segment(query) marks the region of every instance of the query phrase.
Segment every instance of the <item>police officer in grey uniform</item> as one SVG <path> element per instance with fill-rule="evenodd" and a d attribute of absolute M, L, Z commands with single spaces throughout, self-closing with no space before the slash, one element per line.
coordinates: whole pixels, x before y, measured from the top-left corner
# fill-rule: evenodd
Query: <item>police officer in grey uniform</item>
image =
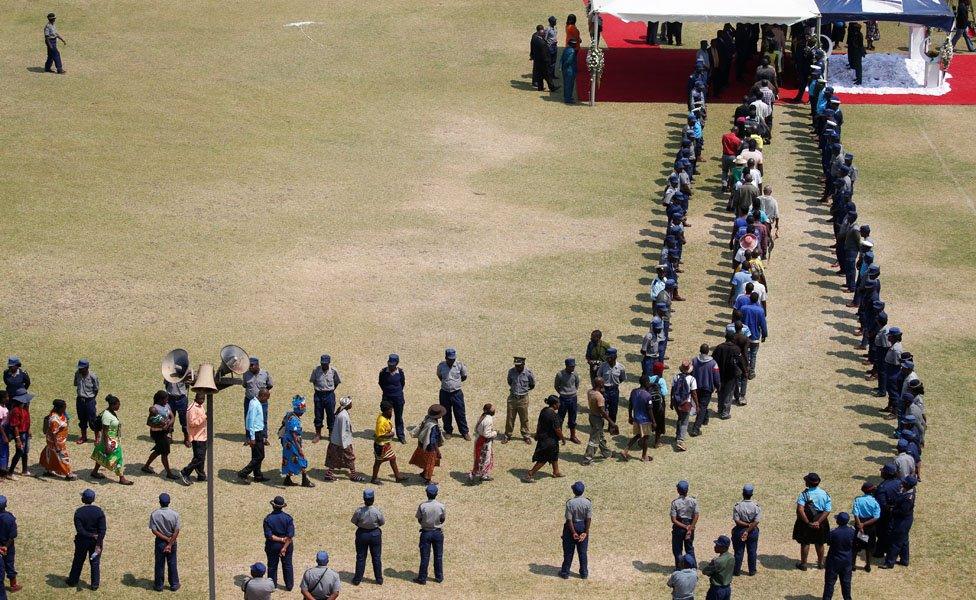
<path fill-rule="evenodd" d="M 535 387 L 536 383 L 533 372 L 525 366 L 525 357 L 514 357 L 514 366 L 507 372 L 507 383 L 510 389 L 510 393 L 507 402 L 505 436 L 501 443 L 506 443 L 511 439 L 514 429 L 516 417 L 518 417 L 521 436 L 526 444 L 531 444 L 532 440 L 529 428 L 528 407 L 527 394 Z"/>
<path fill-rule="evenodd" d="M 671 502 L 670 515 L 672 526 L 672 548 L 675 564 L 675 569 L 681 569 L 681 554 L 687 554 L 696 560 L 694 548 L 694 533 L 699 517 L 699 506 L 696 498 L 688 495 L 689 487 L 688 481 L 682 480 L 675 485 L 679 496 Z"/>
<path fill-rule="evenodd" d="M 55 24 L 56 20 L 56 15 L 50 12 L 47 16 L 48 22 L 44 28 L 44 34 L 47 56 L 44 68 L 45 72 L 52 72 L 52 64 L 56 69 L 58 74 L 65 74 L 60 54 L 57 46 L 59 40 L 62 44 L 66 44 L 65 40 L 58 32 Z"/>
<path fill-rule="evenodd" d="M 431 552 L 433 550 L 435 582 L 440 583 L 444 580 L 443 567 L 443 544 L 444 540 L 442 528 L 446 518 L 446 509 L 443 503 L 436 500 L 439 488 L 436 484 L 427 484 L 426 489 L 427 501 L 419 505 L 416 513 L 416 517 L 420 526 L 420 566 L 418 572 L 418 577 L 412 580 L 415 584 L 426 585 Z"/>
<path fill-rule="evenodd" d="M 328 353 L 320 356 L 320 365 L 314 368 L 309 379 L 314 389 L 314 425 L 316 433 L 313 443 L 318 443 L 321 439 L 323 421 L 331 434 L 335 416 L 335 390 L 341 383 L 341 379 L 337 370 L 331 366 L 331 357 Z"/>
<path fill-rule="evenodd" d="M 734 505 L 732 515 L 734 526 L 731 533 L 731 537 L 734 553 L 734 566 L 733 575 L 740 576 L 744 553 L 748 556 L 748 576 L 755 576 L 757 567 L 757 550 L 759 535 L 758 525 L 761 518 L 761 508 L 752 498 L 755 487 L 751 484 L 746 484 L 742 490 L 743 500 Z"/>
<path fill-rule="evenodd" d="M 351 521 L 357 527 L 355 536 L 356 558 L 356 564 L 355 573 L 351 583 L 359 586 L 364 575 L 367 551 L 371 556 L 374 577 L 378 585 L 383 585 L 382 563 L 381 559 L 382 547 L 382 533 L 381 528 L 385 523 L 384 515 L 378 507 L 374 506 L 375 494 L 373 489 L 366 489 L 363 493 L 364 505 L 358 508 L 353 515 Z"/>
<path fill-rule="evenodd" d="M 592 502 L 583 496 L 585 489 L 583 482 L 577 481 L 571 487 L 575 496 L 566 502 L 565 519 L 562 535 L 563 560 L 559 575 L 562 579 L 568 579 L 570 568 L 572 564 L 574 552 L 578 554 L 580 566 L 580 577 L 586 580 L 588 576 L 588 536 L 592 518 Z"/>
<path fill-rule="evenodd" d="M 329 556 L 325 550 L 316 553 L 316 566 L 305 570 L 300 586 L 302 597 L 308 600 L 335 600 L 341 588 L 340 578 L 336 572 L 328 567 Z"/>
<path fill-rule="evenodd" d="M 619 387 L 626 379 L 625 367 L 617 360 L 618 350 L 611 347 L 606 352 L 606 360 L 598 367 L 597 376 L 604 381 L 604 389 L 603 393 L 606 401 L 606 406 L 609 417 L 608 430 L 614 436 L 617 430 L 616 420 L 619 404 Z"/>
<path fill-rule="evenodd" d="M 76 389 L 76 408 L 81 435 L 75 443 L 82 444 L 88 442 L 88 428 L 92 428 L 93 436 L 97 441 L 100 429 L 97 421 L 97 407 L 96 400 L 100 387 L 98 376 L 90 369 L 90 361 L 86 359 L 80 359 L 77 364 L 73 385 Z"/>
<path fill-rule="evenodd" d="M 564 419 L 568 414 L 568 426 L 570 433 L 570 442 L 580 445 L 581 441 L 576 434 L 578 407 L 578 394 L 580 382 L 579 374 L 575 372 L 576 362 L 575 357 L 567 357 L 564 362 L 565 368 L 556 373 L 554 381 L 554 388 L 559 398 L 558 418 L 561 427 Z"/>
<path fill-rule="evenodd" d="M 244 373 L 242 377 L 245 393 L 243 403 L 243 407 L 244 421 L 246 422 L 248 406 L 251 398 L 258 397 L 258 393 L 262 390 L 266 390 L 270 391 L 274 385 L 271 375 L 265 370 L 261 368 L 259 358 L 252 356 L 249 360 L 249 369 Z M 264 416 L 264 429 L 265 445 L 270 445 L 268 438 L 268 415 L 269 409 L 268 402 L 261 403 Z"/>

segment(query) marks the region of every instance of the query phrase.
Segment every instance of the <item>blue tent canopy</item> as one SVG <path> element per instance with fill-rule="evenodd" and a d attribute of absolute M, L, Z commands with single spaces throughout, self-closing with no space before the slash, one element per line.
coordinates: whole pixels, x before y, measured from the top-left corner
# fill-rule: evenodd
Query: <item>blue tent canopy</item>
<path fill-rule="evenodd" d="M 953 30 L 954 13 L 945 0 L 816 0 L 823 21 L 860 21 L 871 20 L 904 22 L 939 28 L 948 31 Z"/>

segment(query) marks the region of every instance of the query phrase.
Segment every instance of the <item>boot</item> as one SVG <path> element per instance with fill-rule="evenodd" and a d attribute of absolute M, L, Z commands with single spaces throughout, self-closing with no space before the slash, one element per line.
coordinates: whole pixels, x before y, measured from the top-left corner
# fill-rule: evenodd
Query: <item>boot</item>
<path fill-rule="evenodd" d="M 292 479 L 290 475 L 286 476 L 283 480 L 282 485 L 286 487 L 293 487 L 297 485 Z"/>
<path fill-rule="evenodd" d="M 315 484 L 310 481 L 306 473 L 302 473 L 302 479 L 301 486 L 307 488 L 311 488 L 315 487 Z"/>

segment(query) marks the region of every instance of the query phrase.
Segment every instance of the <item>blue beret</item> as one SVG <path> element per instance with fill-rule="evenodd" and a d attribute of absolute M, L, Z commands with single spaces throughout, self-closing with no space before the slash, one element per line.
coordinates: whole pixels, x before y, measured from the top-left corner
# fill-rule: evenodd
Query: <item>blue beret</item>
<path fill-rule="evenodd" d="M 368 488 L 363 491 L 363 496 L 364 500 L 374 499 L 375 497 L 375 493 L 373 489 L 369 488 Z"/>
<path fill-rule="evenodd" d="M 910 489 L 915 487 L 917 485 L 918 481 L 915 476 L 909 475 L 902 480 L 902 483 L 905 487 Z"/>
<path fill-rule="evenodd" d="M 835 518 L 838 524 L 842 525 L 846 525 L 850 520 L 850 515 L 846 512 L 839 512 Z"/>
<path fill-rule="evenodd" d="M 10 356 L 8 359 L 7 363 L 8 367 L 13 366 L 20 366 L 21 364 L 19 357 L 15 356 Z"/>
<path fill-rule="evenodd" d="M 907 414 L 909 415 L 905 415 L 902 419 L 902 422 L 909 424 L 913 424 L 917 422 L 917 417 L 913 416 L 915 415 Z M 905 394 L 905 396 L 910 396 L 910 394 Z M 911 398 L 914 399 L 914 397 Z"/>
<path fill-rule="evenodd" d="M 673 278 L 670 278 L 666 279 L 665 284 L 666 288 L 671 288 L 676 287 L 677 283 L 677 281 Z"/>
<path fill-rule="evenodd" d="M 917 440 L 917 437 L 913 429 L 903 429 L 898 432 L 900 438 L 913 442 Z"/>
<path fill-rule="evenodd" d="M 885 304 L 882 300 L 878 299 L 879 300 L 874 300 L 872 303 L 872 308 L 877 311 L 880 311 L 884 309 L 886 305 Z"/>
<path fill-rule="evenodd" d="M 898 327 L 891 327 L 888 332 L 889 335 L 902 335 L 902 330 Z"/>
<path fill-rule="evenodd" d="M 881 469 L 881 474 L 884 476 L 894 476 L 897 472 L 897 466 L 893 462 L 889 462 L 884 465 Z"/>
<path fill-rule="evenodd" d="M 571 485 L 571 489 L 575 495 L 582 495 L 585 490 L 585 484 L 581 481 L 577 481 Z"/>
<path fill-rule="evenodd" d="M 389 355 L 388 360 L 389 363 L 398 363 L 400 359 L 398 355 L 394 353 Z"/>
<path fill-rule="evenodd" d="M 750 495 L 754 493 L 754 488 L 753 484 L 747 484 L 745 485 L 744 485 L 742 490 L 744 494 L 746 494 Z"/>
<path fill-rule="evenodd" d="M 319 566 L 323 566 L 327 564 L 329 560 L 329 556 L 326 551 L 322 550 L 317 552 L 316 557 L 316 561 Z"/>
<path fill-rule="evenodd" d="M 8 500 L 7 500 L 6 496 L 0 495 L 0 509 L 6 508 Z"/>
<path fill-rule="evenodd" d="M 169 505 L 171 501 L 169 494 L 164 492 L 159 495 L 158 499 L 160 504 L 163 505 Z"/>
<path fill-rule="evenodd" d="M 907 450 L 908 446 L 908 441 L 902 438 L 898 440 L 897 445 L 897 449 L 900 450 Z"/>
<path fill-rule="evenodd" d="M 679 181 L 679 177 L 675 174 L 673 174 L 669 176 L 668 181 L 671 183 L 678 183 Z"/>
<path fill-rule="evenodd" d="M 663 320 L 658 317 L 654 317 L 651 322 L 651 328 L 654 330 L 663 330 Z"/>
<path fill-rule="evenodd" d="M 726 548 L 731 545 L 731 541 L 729 537 L 725 535 L 721 535 L 716 539 L 714 541 L 714 546 Z"/>
<path fill-rule="evenodd" d="M 425 490 L 428 495 L 433 497 L 437 495 L 439 490 L 438 485 L 431 483 L 426 486 Z"/>
<path fill-rule="evenodd" d="M 260 364 L 259 358 L 252 355 L 249 359 L 249 364 L 253 365 L 257 365 Z"/>
<path fill-rule="evenodd" d="M 448 358 L 456 358 L 456 349 L 452 348 L 447 348 L 445 351 L 445 357 Z"/>
<path fill-rule="evenodd" d="M 320 362 L 323 363 L 330 363 L 332 357 L 328 354 L 322 354 L 320 357 Z"/>
<path fill-rule="evenodd" d="M 569 357 L 565 359 L 565 365 L 568 366 L 575 366 L 576 364 L 576 359 L 572 357 Z"/>
<path fill-rule="evenodd" d="M 82 368 L 86 368 L 90 366 L 90 361 L 86 359 L 80 359 L 77 364 L 77 368 L 81 369 Z"/>
<path fill-rule="evenodd" d="M 251 565 L 250 570 L 251 574 L 256 577 L 262 577 L 266 572 L 266 568 L 264 564 L 260 562 Z"/>
<path fill-rule="evenodd" d="M 872 264 L 868 267 L 867 272 L 870 274 L 880 274 L 880 266 L 876 264 Z M 872 261 L 874 255 L 872 253 Z"/>
<path fill-rule="evenodd" d="M 90 503 L 94 501 L 96 496 L 95 491 L 89 488 L 84 490 L 81 494 L 81 498 L 83 502 Z"/>
<path fill-rule="evenodd" d="M 615 356 L 618 354 L 618 350 L 613 347 L 611 347 L 606 350 L 606 354 Z"/>
<path fill-rule="evenodd" d="M 682 493 L 686 493 L 689 489 L 689 482 L 685 480 L 680 480 L 676 486 L 677 490 Z"/>

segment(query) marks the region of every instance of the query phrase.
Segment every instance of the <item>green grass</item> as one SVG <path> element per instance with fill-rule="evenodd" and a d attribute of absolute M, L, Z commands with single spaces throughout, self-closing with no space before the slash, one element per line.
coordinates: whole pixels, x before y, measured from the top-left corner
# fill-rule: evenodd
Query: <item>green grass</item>
<path fill-rule="evenodd" d="M 407 420 L 414 423 L 436 396 L 435 365 L 444 346 L 455 345 L 473 372 L 466 388 L 469 418 L 487 401 L 503 409 L 510 356 L 525 354 L 541 383 L 530 402 L 534 414 L 565 356 L 581 357 L 589 331 L 598 327 L 625 353 L 634 354 L 646 314 L 647 268 L 656 263 L 659 184 L 680 105 L 609 104 L 570 108 L 526 88 L 528 34 L 544 16 L 582 10 L 567 3 L 316 3 L 293 1 L 273 4 L 55 4 L 50 8 L 12 7 L 0 28 L 0 67 L 5 72 L 2 171 L 0 349 L 21 355 L 35 382 L 33 416 L 39 422 L 51 398 L 69 397 L 72 366 L 81 355 L 92 359 L 105 391 L 122 397 L 126 460 L 136 470 L 151 447 L 141 427 L 166 350 L 188 348 L 195 363 L 213 359 L 222 343 L 237 343 L 261 358 L 276 378 L 271 417 L 277 421 L 293 393 L 308 394 L 307 375 L 320 353 L 330 351 L 356 404 L 352 419 L 358 432 L 372 426 L 378 396 L 374 378 L 388 352 L 398 351 L 408 375 Z M 770 268 L 772 333 L 747 407 L 694 440 L 684 455 L 658 449 L 653 464 L 578 465 L 582 447 L 567 447 L 566 478 L 523 485 L 516 478 L 531 456 L 524 444 L 498 446 L 496 482 L 471 488 L 454 479 L 471 467 L 470 445 L 451 441 L 440 474 L 448 507 L 446 584 L 419 589 L 408 583 L 417 565 L 415 505 L 423 499 L 420 485 L 380 487 L 388 584 L 343 591 L 356 597 L 564 597 L 568 594 L 664 597 L 669 548 L 667 509 L 676 480 L 689 477 L 703 510 L 698 552 L 708 557 L 708 541 L 730 529 L 729 512 L 743 482 L 754 482 L 764 511 L 761 576 L 735 582 L 737 598 L 795 598 L 820 592 L 820 573 L 793 571 L 792 501 L 804 472 L 817 469 L 838 506 L 846 506 L 889 446 L 889 425 L 870 410 L 878 401 L 860 392 L 836 280 L 822 274 L 822 211 L 795 175 L 803 112 L 783 107 L 768 160 L 785 227 Z M 932 421 L 910 569 L 856 576 L 858 597 L 966 596 L 976 578 L 963 510 L 972 492 L 972 382 L 966 370 L 971 339 L 974 160 L 955 136 L 976 122 L 970 108 L 846 106 L 845 145 L 857 153 L 859 211 L 876 232 L 889 315 L 907 330 L 906 347 L 918 357 Z M 140 475 L 131 489 L 109 484 L 95 487 L 110 519 L 101 593 L 140 599 L 151 572 L 151 540 L 145 524 L 157 493 L 166 489 L 183 515 L 181 597 L 205 597 L 205 492 Z M 278 488 L 225 481 L 248 460 L 239 442 L 240 393 L 228 390 L 216 398 L 218 595 L 238 598 L 233 579 L 263 555 L 260 522 Z M 81 489 L 91 484 L 32 480 L 2 485 L 21 526 L 17 560 L 28 598 L 63 598 L 67 592 L 51 585 L 70 563 L 70 516 Z M 728 218 L 712 210 L 717 161 L 707 162 L 695 194 L 682 292 L 691 299 L 677 307 L 672 364 L 695 351 L 726 316 L 706 288 L 726 279 L 727 261 L 711 232 Z M 353 570 L 352 515 L 364 486 L 343 482 L 285 493 L 298 524 L 296 567 L 300 573 L 323 547 L 343 574 Z M 549 577 L 560 558 L 558 535 L 568 484 L 582 477 L 596 506 L 589 582 Z M 43 60 L 40 32 L 46 10 L 58 12 L 67 77 L 29 72 Z M 710 154 L 733 107 L 715 106 L 707 132 Z M 71 445 L 72 459 L 87 479 L 88 454 Z M 307 446 L 319 479 L 325 446 Z M 325 23 L 302 32 L 282 25 L 301 19 Z M 355 441 L 362 468 L 369 467 L 370 443 Z M 885 28 L 885 41 L 894 45 L 904 29 Z M 189 452 L 177 447 L 173 463 L 185 465 Z"/>

